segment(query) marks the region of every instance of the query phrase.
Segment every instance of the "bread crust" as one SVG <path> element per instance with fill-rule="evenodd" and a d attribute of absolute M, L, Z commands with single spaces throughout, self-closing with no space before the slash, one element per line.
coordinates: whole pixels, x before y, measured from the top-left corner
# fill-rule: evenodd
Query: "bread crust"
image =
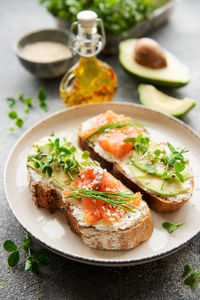
<path fill-rule="evenodd" d="M 147 211 L 145 215 L 135 225 L 128 228 L 124 230 L 110 231 L 106 231 L 98 230 L 93 226 L 88 227 L 79 225 L 75 217 L 73 216 L 71 208 L 69 204 L 64 210 L 64 214 L 66 219 L 72 230 L 78 234 L 85 244 L 92 248 L 98 249 L 113 250 L 127 250 L 133 248 L 137 246 L 142 242 L 148 239 L 151 235 L 153 230 L 153 226 L 152 217 L 149 209 L 147 205 Z"/>
<path fill-rule="evenodd" d="M 151 236 L 153 229 L 153 224 L 151 214 L 147 205 L 146 207 L 146 214 L 139 220 L 137 224 L 128 228 L 124 230 L 112 231 L 102 231 L 98 230 L 93 226 L 86 227 L 79 225 L 77 219 L 73 216 L 71 207 L 70 203 L 63 203 L 62 191 L 58 189 L 54 186 L 45 181 L 35 181 L 33 174 L 34 170 L 27 166 L 28 171 L 29 183 L 30 194 L 33 201 L 37 207 L 42 207 L 53 213 L 58 209 L 64 212 L 64 216 L 72 230 L 79 236 L 86 245 L 92 248 L 98 249 L 111 250 L 127 250 L 135 247 L 142 242 L 146 240 Z"/>
<path fill-rule="evenodd" d="M 187 197 L 183 199 L 179 202 L 170 200 L 168 198 L 157 195 L 148 190 L 144 189 L 138 181 L 132 177 L 128 176 L 122 168 L 116 163 L 112 163 L 108 161 L 104 158 L 95 152 L 93 146 L 86 140 L 81 137 L 81 128 L 79 128 L 78 133 L 78 142 L 82 150 L 89 150 L 91 157 L 95 159 L 100 162 L 100 165 L 104 168 L 108 168 L 110 173 L 119 180 L 130 189 L 135 192 L 141 192 L 144 200 L 148 203 L 149 207 L 158 212 L 167 213 L 175 211 L 181 208 L 191 197 L 193 192 L 194 182 L 193 177 L 191 180 L 191 190 Z"/>
<path fill-rule="evenodd" d="M 28 173 L 29 185 L 29 189 L 31 197 L 33 201 L 37 207 L 42 207 L 48 210 L 49 212 L 54 213 L 57 209 L 62 210 L 65 205 L 63 201 L 61 190 L 57 189 L 52 185 L 45 182 L 45 183 L 41 181 L 36 181 L 34 177 L 32 172 L 35 172 L 29 167 L 27 167 Z"/>

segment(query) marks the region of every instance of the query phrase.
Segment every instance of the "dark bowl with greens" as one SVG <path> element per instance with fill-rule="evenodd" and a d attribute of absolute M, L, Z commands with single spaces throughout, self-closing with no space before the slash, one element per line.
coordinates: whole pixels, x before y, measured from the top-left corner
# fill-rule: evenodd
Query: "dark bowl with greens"
<path fill-rule="evenodd" d="M 14 50 L 23 67 L 34 75 L 41 78 L 55 78 L 60 76 L 63 74 L 72 66 L 76 59 L 75 55 L 63 57 L 62 59 L 56 59 L 55 61 L 45 62 L 39 62 L 26 58 L 23 54 L 22 50 L 26 45 L 38 42 L 46 41 L 57 42 L 64 45 L 68 46 L 69 34 L 67 30 L 55 29 L 44 29 L 32 32 L 31 32 L 21 37 L 14 45 Z"/>

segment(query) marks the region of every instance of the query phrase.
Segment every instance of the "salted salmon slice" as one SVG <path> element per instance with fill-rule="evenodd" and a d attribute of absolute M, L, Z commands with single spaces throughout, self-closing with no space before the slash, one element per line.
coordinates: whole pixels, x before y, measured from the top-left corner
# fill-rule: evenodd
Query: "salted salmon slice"
<path fill-rule="evenodd" d="M 75 181 L 72 185 L 72 187 L 76 187 L 91 190 L 97 190 L 101 192 L 124 192 L 133 193 L 125 187 L 120 181 L 115 178 L 105 170 L 104 170 L 99 167 L 88 167 L 82 171 Z M 110 224 L 115 221 L 119 221 L 126 213 L 127 211 L 121 208 L 116 207 L 109 204 L 100 200 L 87 197 L 83 197 L 81 200 L 83 206 L 84 214 L 83 218 L 87 224 L 93 224 L 100 220 L 102 220 L 107 223 Z M 141 193 L 137 193 L 132 195 L 135 197 L 130 201 L 130 205 L 132 205 L 135 207 L 140 205 L 141 199 Z M 64 191 L 64 196 L 68 196 L 70 191 Z"/>
<path fill-rule="evenodd" d="M 129 117 L 124 116 L 123 114 L 119 114 L 119 115 L 110 110 L 109 110 L 104 113 L 100 114 L 97 118 L 96 117 L 93 123 L 92 121 L 92 126 L 90 126 L 82 132 L 83 138 L 86 138 L 91 134 L 102 126 L 106 124 L 110 124 L 116 122 L 127 122 L 127 123 L 131 121 L 131 118 Z"/>
<path fill-rule="evenodd" d="M 115 157 L 119 159 L 121 158 L 130 152 L 133 148 L 133 144 L 129 142 L 124 142 L 125 138 L 130 137 L 136 137 L 143 133 L 143 129 L 137 126 L 131 127 L 125 126 L 125 127 L 113 129 L 110 133 L 103 133 L 98 139 L 98 144 L 107 152 L 112 153 Z"/>

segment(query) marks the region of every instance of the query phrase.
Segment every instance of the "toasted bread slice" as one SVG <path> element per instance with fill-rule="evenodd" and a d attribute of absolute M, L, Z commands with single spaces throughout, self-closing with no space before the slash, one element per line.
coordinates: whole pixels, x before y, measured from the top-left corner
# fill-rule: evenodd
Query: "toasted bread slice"
<path fill-rule="evenodd" d="M 65 200 L 63 193 L 64 189 L 59 186 L 54 182 L 40 172 L 29 165 L 27 165 L 30 193 L 32 199 L 36 206 L 46 208 L 49 212 L 53 213 L 57 210 L 60 210 L 63 214 L 72 230 L 79 235 L 79 236 L 85 244 L 92 248 L 98 249 L 117 250 L 125 250 L 133 248 L 150 237 L 153 230 L 153 224 L 150 210 L 147 204 L 142 200 L 135 213 L 127 212 L 118 222 L 114 222 L 114 224 L 106 223 L 101 220 L 93 224 L 88 224 L 83 218 L 84 212 L 82 202 L 79 200 L 75 199 L 71 202 Z M 104 169 L 102 172 L 106 172 Z"/>
<path fill-rule="evenodd" d="M 131 174 L 126 172 L 128 171 L 123 168 L 123 166 L 120 162 L 120 160 L 109 158 L 104 151 L 97 151 L 98 148 L 91 142 L 85 138 L 82 134 L 82 126 L 79 127 L 78 134 L 78 141 L 79 145 L 82 150 L 88 150 L 92 158 L 100 162 L 101 167 L 106 168 L 112 175 L 118 179 L 125 185 L 132 190 L 141 192 L 144 200 L 148 203 L 149 207 L 156 211 L 166 213 L 175 211 L 181 208 L 191 197 L 193 192 L 194 183 L 194 179 L 192 176 L 188 181 L 188 192 L 181 196 L 167 197 L 151 191 L 142 186 L 140 182 Z"/>

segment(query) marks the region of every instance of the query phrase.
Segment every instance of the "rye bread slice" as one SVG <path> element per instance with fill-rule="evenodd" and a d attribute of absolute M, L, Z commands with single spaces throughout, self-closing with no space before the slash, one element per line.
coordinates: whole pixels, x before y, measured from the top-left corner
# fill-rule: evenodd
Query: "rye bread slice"
<path fill-rule="evenodd" d="M 110 162 L 99 154 L 95 152 L 93 145 L 81 136 L 81 128 L 79 128 L 78 135 L 78 143 L 82 150 L 88 150 L 92 158 L 97 160 L 100 163 L 101 167 L 108 169 L 111 174 L 118 179 L 125 185 L 133 191 L 136 192 L 140 191 L 143 196 L 143 199 L 148 203 L 149 207 L 156 211 L 166 213 L 175 211 L 181 208 L 191 197 L 193 192 L 194 182 L 193 176 L 190 181 L 190 190 L 186 197 L 179 201 L 173 201 L 165 197 L 152 192 L 144 188 L 137 180 L 137 179 L 132 176 L 130 176 L 121 168 L 119 164 Z"/>
<path fill-rule="evenodd" d="M 72 230 L 79 236 L 86 245 L 92 248 L 98 249 L 111 250 L 127 250 L 135 247 L 144 241 L 148 239 L 151 235 L 153 230 L 153 226 L 152 217 L 149 209 L 147 205 L 144 207 L 145 211 L 144 215 L 140 218 L 136 224 L 124 230 L 111 231 L 107 230 L 98 230 L 93 226 L 85 227 L 87 226 L 81 226 L 78 221 L 73 215 L 73 204 L 63 202 L 62 191 L 47 181 L 42 179 L 38 181 L 35 178 L 38 173 L 34 174 L 35 171 L 29 167 L 27 167 L 28 171 L 30 194 L 32 199 L 36 206 L 46 208 L 49 212 L 54 213 L 58 209 L 64 213 L 64 216 Z"/>

